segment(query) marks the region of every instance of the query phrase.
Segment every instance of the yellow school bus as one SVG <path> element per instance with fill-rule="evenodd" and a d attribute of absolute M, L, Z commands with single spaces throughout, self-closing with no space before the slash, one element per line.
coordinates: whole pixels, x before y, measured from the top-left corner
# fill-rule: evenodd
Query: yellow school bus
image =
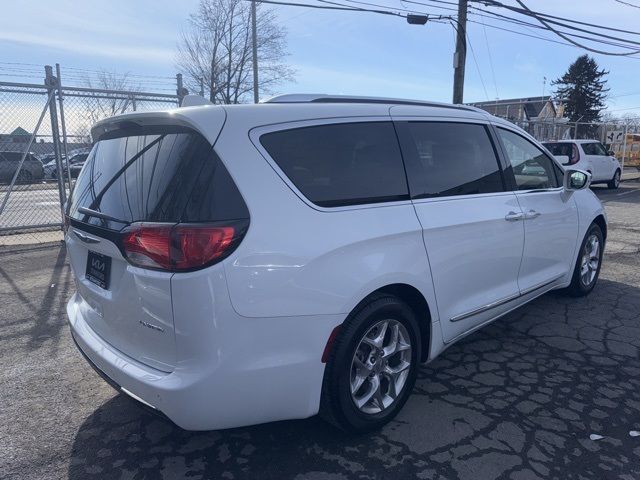
<path fill-rule="evenodd" d="M 624 167 L 631 166 L 640 167 L 640 134 L 626 134 L 626 151 L 624 161 Z M 623 151 L 625 151 L 624 142 L 617 142 L 611 145 L 611 148 L 615 154 L 616 158 L 622 163 Z"/>

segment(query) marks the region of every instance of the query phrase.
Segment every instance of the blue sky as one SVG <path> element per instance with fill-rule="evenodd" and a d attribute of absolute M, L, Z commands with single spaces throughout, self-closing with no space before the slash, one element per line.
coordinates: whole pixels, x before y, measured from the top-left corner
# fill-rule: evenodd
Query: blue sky
<path fill-rule="evenodd" d="M 452 58 L 455 36 L 450 25 L 430 23 L 425 26 L 408 25 L 402 18 L 372 14 L 304 9 L 293 7 L 274 7 L 288 31 L 289 62 L 297 71 L 296 82 L 280 86 L 280 92 L 313 92 L 391 96 L 442 101 L 451 101 Z M 21 63 L 37 65 L 60 63 L 69 83 L 80 78 L 81 74 L 68 68 L 95 70 L 104 69 L 135 74 L 171 77 L 175 75 L 175 53 L 177 39 L 189 13 L 196 8 L 197 0 L 165 1 L 138 0 L 82 1 L 55 0 L 51 1 L 32 0 L 28 2 L 4 2 L 0 25 L 0 80 L 16 80 L 15 75 L 25 75 L 24 80 L 38 81 L 37 67 L 8 64 Z M 549 81 L 560 76 L 577 56 L 583 53 L 580 49 L 512 34 L 477 24 L 470 24 L 468 32 L 472 47 L 467 58 L 465 96 L 466 102 L 539 95 L 543 94 L 543 77 L 548 77 L 545 93 L 550 91 Z M 640 31 L 640 10 L 624 6 L 612 0 L 584 0 L 578 1 L 528 0 L 529 8 L 583 21 Z M 640 59 L 596 55 L 598 63 L 611 72 L 609 76 L 610 96 L 609 107 L 616 116 L 632 113 L 640 114 Z M 171 79 L 146 80 L 149 89 L 172 89 Z M 398 8 L 411 6 L 398 0 L 369 0 Z M 418 11 L 449 14 L 435 8 L 414 6 Z M 538 35 L 542 33 L 505 25 L 510 28 Z"/>

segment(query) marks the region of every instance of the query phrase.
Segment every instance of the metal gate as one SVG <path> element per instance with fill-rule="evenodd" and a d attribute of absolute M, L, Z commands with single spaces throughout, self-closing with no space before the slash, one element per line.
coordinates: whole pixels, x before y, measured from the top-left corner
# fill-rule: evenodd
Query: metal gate
<path fill-rule="evenodd" d="M 177 75 L 178 87 L 175 94 L 62 86 L 60 68 L 56 64 L 56 71 L 46 65 L 43 84 L 0 82 L 0 246 L 50 242 L 62 239 L 63 207 L 92 143 L 90 128 L 97 121 L 117 114 L 141 110 L 160 110 L 177 107 L 186 92 L 181 86 L 181 76 Z"/>

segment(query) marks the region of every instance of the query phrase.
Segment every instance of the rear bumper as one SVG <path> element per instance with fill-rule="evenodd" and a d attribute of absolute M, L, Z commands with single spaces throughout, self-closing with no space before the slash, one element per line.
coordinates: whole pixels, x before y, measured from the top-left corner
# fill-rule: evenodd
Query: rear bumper
<path fill-rule="evenodd" d="M 136 400 L 140 407 L 153 414 L 159 416 L 163 418 L 168 419 L 165 415 L 154 407 L 138 398 L 133 397 L 128 392 L 115 382 L 97 367 L 92 361 L 84 352 L 80 347 L 72 332 L 72 338 L 76 346 L 83 357 L 91 367 L 102 379 L 119 393 L 123 392 L 123 393 L 127 394 Z"/>
<path fill-rule="evenodd" d="M 134 360 L 107 343 L 92 330 L 81 315 L 76 294 L 68 301 L 67 310 L 72 335 L 79 349 L 94 369 L 112 386 L 148 404 L 182 428 L 189 430 L 210 430 L 230 428 L 287 419 L 305 418 L 318 413 L 324 366 L 320 360 L 330 331 L 343 320 L 335 316 L 286 317 L 251 319 L 240 317 L 230 309 L 225 319 L 192 318 L 198 315 L 193 311 L 188 323 L 204 327 L 190 329 L 189 335 L 176 335 L 178 361 L 175 369 L 169 373 L 160 371 Z"/>

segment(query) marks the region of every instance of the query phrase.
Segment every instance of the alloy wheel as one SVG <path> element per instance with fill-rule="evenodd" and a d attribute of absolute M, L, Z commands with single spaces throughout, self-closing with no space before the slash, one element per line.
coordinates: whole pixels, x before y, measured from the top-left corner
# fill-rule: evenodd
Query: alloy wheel
<path fill-rule="evenodd" d="M 591 234 L 585 243 L 583 250 L 581 259 L 580 278 L 582 283 L 585 287 L 589 287 L 596 277 L 600 261 L 600 254 L 601 250 L 600 245 L 600 241 L 597 235 Z"/>
<path fill-rule="evenodd" d="M 361 411 L 368 414 L 377 414 L 390 407 L 398 398 L 406 384 L 411 366 L 411 355 L 412 351 L 411 338 L 405 326 L 397 320 L 387 319 L 379 322 L 372 326 L 360 340 L 353 357 L 350 373 L 350 381 L 351 397 L 356 407 Z"/>

